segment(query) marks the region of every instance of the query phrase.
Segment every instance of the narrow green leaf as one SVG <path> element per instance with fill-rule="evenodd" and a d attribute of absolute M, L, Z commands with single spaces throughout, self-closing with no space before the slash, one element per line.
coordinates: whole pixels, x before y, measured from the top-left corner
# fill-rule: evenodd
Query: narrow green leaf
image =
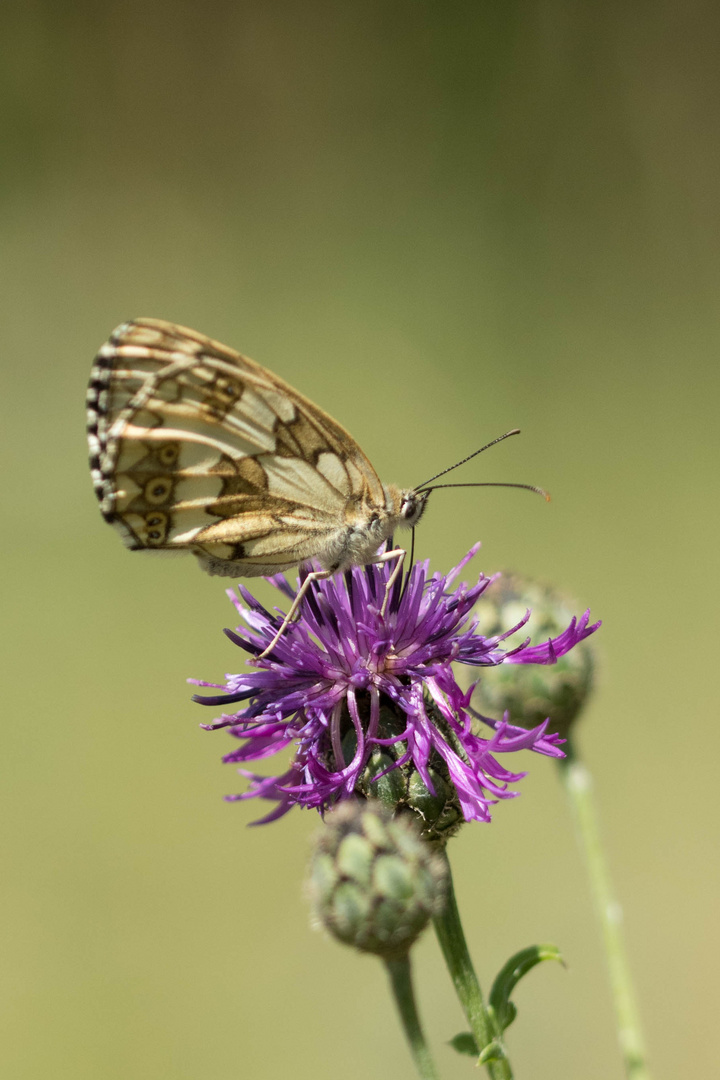
<path fill-rule="evenodd" d="M 539 963 L 545 960 L 556 960 L 563 964 L 562 957 L 558 948 L 554 945 L 544 944 L 529 947 L 517 953 L 506 962 L 494 981 L 489 998 L 489 1003 L 500 1031 L 504 1031 L 515 1018 L 517 1011 L 510 999 L 511 994 L 520 979 Z"/>

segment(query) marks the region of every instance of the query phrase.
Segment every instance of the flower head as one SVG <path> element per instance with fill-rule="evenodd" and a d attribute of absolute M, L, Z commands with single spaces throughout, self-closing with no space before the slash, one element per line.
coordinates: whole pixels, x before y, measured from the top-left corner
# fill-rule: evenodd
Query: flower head
<path fill-rule="evenodd" d="M 241 763 L 264 758 L 295 744 L 291 767 L 281 776 L 265 777 L 241 770 L 250 780 L 250 790 L 230 800 L 260 796 L 277 804 L 262 822 L 278 819 L 294 805 L 326 809 L 359 790 L 364 770 L 379 748 L 395 751 L 387 772 L 410 764 L 431 794 L 439 766 L 455 791 L 463 819 L 489 821 L 491 803 L 517 794 L 508 787 L 525 775 L 505 770 L 495 755 L 527 749 L 560 758 L 559 736 L 546 734 L 546 722 L 530 730 L 477 715 L 469 706 L 473 688 L 463 691 L 454 677 L 453 663 L 482 667 L 504 664 L 551 664 L 596 630 L 600 623 L 589 626 L 589 612 L 571 622 L 562 634 L 534 646 L 528 637 L 508 649 L 508 640 L 527 623 L 529 611 L 510 629 L 485 637 L 470 616 L 476 602 L 496 578 L 481 574 L 475 585 L 454 582 L 481 545 L 477 544 L 451 573 L 429 575 L 428 562 L 413 564 L 402 586 L 398 579 L 381 614 L 390 568 L 387 563 L 360 567 L 312 584 L 301 605 L 299 621 L 289 626 L 257 670 L 227 676 L 225 685 L 191 681 L 225 691 L 217 696 L 196 696 L 195 700 L 212 707 L 245 704 L 236 712 L 227 714 L 206 729 L 227 728 L 242 744 L 223 759 L 227 762 Z M 243 585 L 227 592 L 246 625 L 225 633 L 237 645 L 257 658 L 274 636 L 283 618 L 266 610 Z M 282 574 L 267 579 L 291 601 L 296 594 Z M 397 716 L 396 724 L 381 723 L 381 709 Z M 482 722 L 492 730 L 489 738 L 482 737 Z"/>

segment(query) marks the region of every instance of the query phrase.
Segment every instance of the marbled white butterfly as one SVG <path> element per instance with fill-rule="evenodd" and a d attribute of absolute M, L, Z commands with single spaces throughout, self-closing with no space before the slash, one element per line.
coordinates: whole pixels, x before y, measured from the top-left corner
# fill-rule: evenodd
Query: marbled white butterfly
<path fill-rule="evenodd" d="M 294 613 L 311 581 L 357 565 L 395 560 L 387 592 L 399 575 L 405 551 L 400 548 L 377 553 L 398 527 L 416 526 L 426 506 L 430 481 L 411 490 L 382 484 L 368 458 L 343 427 L 277 376 L 233 350 L 197 332 L 162 320 L 144 318 L 121 324 L 96 356 L 88 392 L 88 434 L 93 482 L 104 518 L 118 529 L 129 549 L 192 551 L 208 574 L 247 577 L 274 574 L 315 558 L 322 568 L 309 574 L 270 650 Z"/>

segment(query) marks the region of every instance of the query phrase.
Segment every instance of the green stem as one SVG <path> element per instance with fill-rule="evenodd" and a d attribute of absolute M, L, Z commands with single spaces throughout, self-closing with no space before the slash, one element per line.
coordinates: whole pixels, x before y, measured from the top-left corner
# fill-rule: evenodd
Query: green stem
<path fill-rule="evenodd" d="M 432 1059 L 421 1027 L 416 1005 L 412 981 L 410 958 L 408 954 L 401 958 L 392 960 L 385 960 L 393 992 L 404 1029 L 418 1073 L 422 1080 L 440 1080 Z"/>
<path fill-rule="evenodd" d="M 635 993 L 622 932 L 622 910 L 615 898 L 610 877 L 601 842 L 597 814 L 592 793 L 592 779 L 588 770 L 577 758 L 572 747 L 566 744 L 567 758 L 559 763 L 576 822 L 579 839 L 585 857 L 593 899 L 601 926 L 618 1029 L 618 1038 L 628 1080 L 650 1080 Z"/>
<path fill-rule="evenodd" d="M 492 1080 L 512 1080 L 512 1071 L 502 1042 L 498 1035 L 484 1004 L 481 989 L 468 950 L 457 905 L 447 854 L 444 850 L 443 855 L 447 862 L 448 884 L 447 900 L 442 914 L 434 918 L 435 930 L 457 994 L 480 1052 L 492 1046 L 498 1056 L 484 1062 Z"/>

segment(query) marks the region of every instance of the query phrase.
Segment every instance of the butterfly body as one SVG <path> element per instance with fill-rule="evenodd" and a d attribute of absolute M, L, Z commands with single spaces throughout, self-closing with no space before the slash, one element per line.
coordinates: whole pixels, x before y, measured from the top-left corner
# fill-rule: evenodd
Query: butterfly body
<path fill-rule="evenodd" d="M 356 504 L 351 502 L 344 508 L 342 524 L 336 524 L 330 517 L 324 522 L 315 511 L 311 516 L 291 513 L 274 519 L 271 523 L 273 527 L 288 530 L 289 535 L 296 534 L 292 561 L 281 565 L 273 564 L 267 567 L 259 563 L 249 563 L 243 557 L 250 547 L 230 541 L 227 549 L 218 549 L 217 544 L 226 529 L 232 538 L 239 526 L 232 518 L 227 526 L 223 523 L 211 527 L 196 537 L 192 547 L 203 569 L 211 575 L 224 576 L 256 576 L 282 571 L 314 558 L 324 570 L 335 572 L 371 562 L 382 544 L 392 536 L 398 526 L 408 524 L 399 509 L 413 496 L 396 488 L 388 488 L 386 505 L 380 506 L 363 501 Z M 309 535 L 303 543 L 297 534 L 300 528 Z M 257 557 L 260 546 L 256 543 L 252 549 Z"/>
<path fill-rule="evenodd" d="M 118 326 L 95 360 L 88 395 L 88 435 L 93 482 L 104 517 L 119 529 L 126 545 L 133 550 L 192 551 L 208 574 L 249 577 L 276 573 L 315 558 L 327 574 L 376 560 L 378 550 L 399 526 L 414 526 L 422 515 L 428 494 L 382 484 L 366 456 L 345 429 L 306 398 L 258 364 L 197 332 L 161 320 L 140 319 Z"/>

